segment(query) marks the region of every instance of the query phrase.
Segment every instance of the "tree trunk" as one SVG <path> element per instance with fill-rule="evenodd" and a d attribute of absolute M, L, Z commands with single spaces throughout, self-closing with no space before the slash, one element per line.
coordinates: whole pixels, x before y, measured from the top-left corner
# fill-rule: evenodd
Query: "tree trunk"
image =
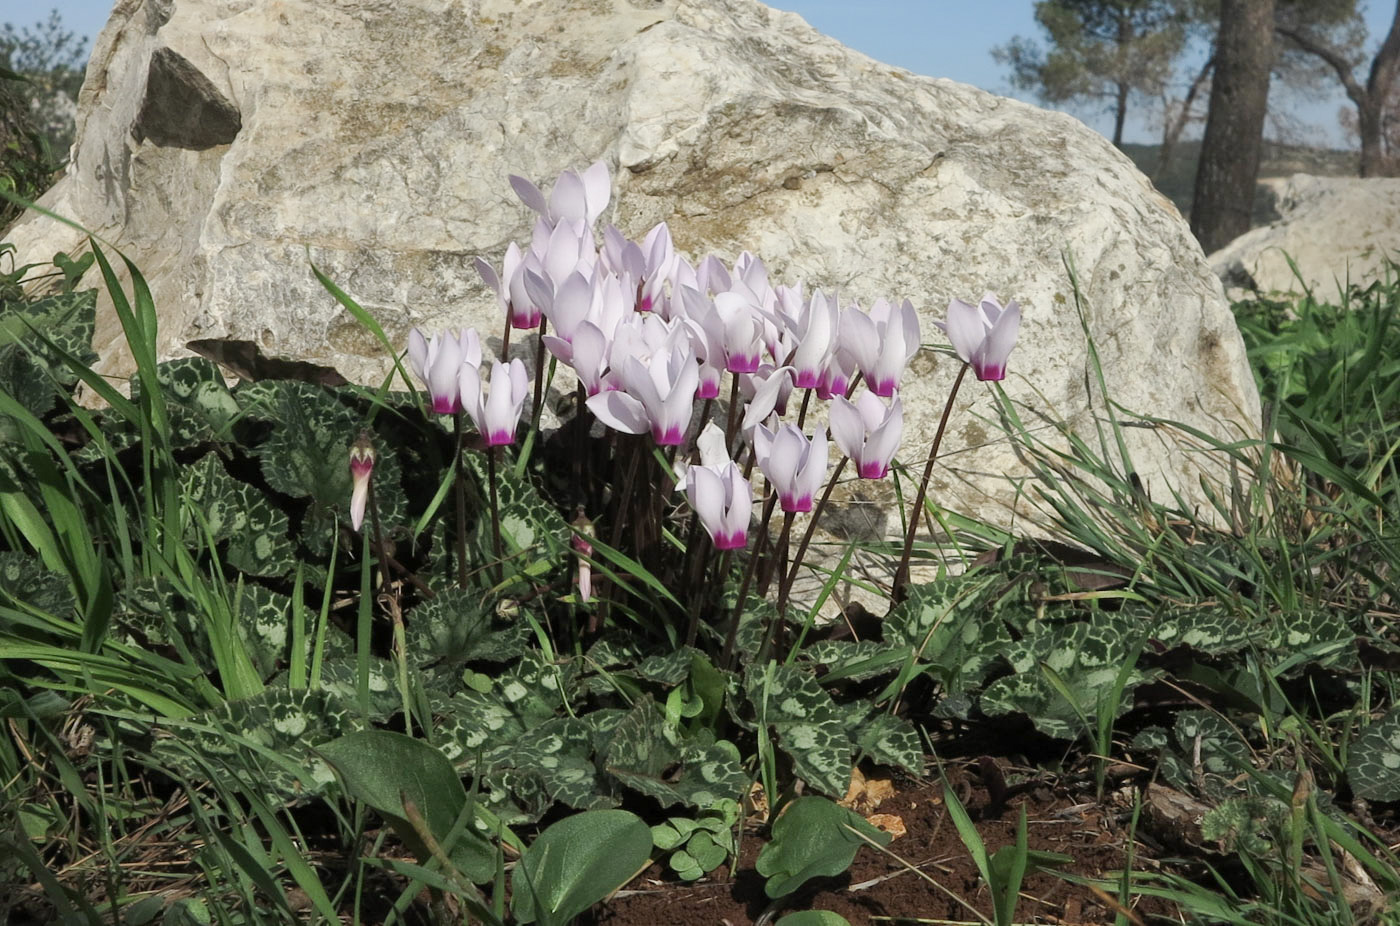
<path fill-rule="evenodd" d="M 1220 25 L 1216 44 L 1214 77 L 1192 204 L 1191 229 L 1206 252 L 1212 253 L 1250 228 L 1266 111 L 1270 73 L 1274 57 L 1273 27 L 1275 0 L 1222 0 Z"/>
<path fill-rule="evenodd" d="M 1165 128 L 1158 163 L 1152 178 L 1155 181 L 1165 176 L 1174 148 L 1190 118 L 1195 99 L 1201 87 L 1210 75 L 1216 61 L 1212 55 L 1205 63 L 1192 81 L 1178 113 L 1168 123 Z"/>
<path fill-rule="evenodd" d="M 1361 178 L 1386 176 L 1386 159 L 1381 140 L 1382 112 L 1382 101 L 1369 96 L 1357 102 L 1358 120 L 1358 128 L 1361 145 L 1359 171 Z"/>
<path fill-rule="evenodd" d="M 1112 142 L 1116 148 L 1122 149 L 1122 139 L 1126 115 L 1129 94 L 1131 89 L 1127 83 L 1119 82 L 1117 85 L 1115 101 L 1115 115 L 1114 130 Z"/>
<path fill-rule="evenodd" d="M 1280 29 L 1279 33 L 1291 41 L 1300 49 L 1319 58 L 1334 70 L 1343 86 L 1347 96 L 1357 108 L 1359 134 L 1361 143 L 1360 177 L 1384 176 L 1394 165 L 1388 165 L 1381 136 L 1384 130 L 1384 116 L 1387 102 L 1400 78 L 1400 2 L 1397 2 L 1390 29 L 1378 52 L 1372 60 L 1366 84 L 1362 87 L 1352 72 L 1352 65 L 1342 50 L 1324 42 L 1301 29 Z"/>
<path fill-rule="evenodd" d="M 1362 177 L 1384 176 L 1394 172 L 1395 165 L 1389 163 L 1382 144 L 1383 120 L 1386 104 L 1391 97 L 1396 84 L 1400 79 L 1400 0 L 1397 0 L 1396 10 L 1387 36 L 1372 62 L 1366 86 L 1365 103 L 1357 102 L 1362 146 L 1360 170 Z"/>

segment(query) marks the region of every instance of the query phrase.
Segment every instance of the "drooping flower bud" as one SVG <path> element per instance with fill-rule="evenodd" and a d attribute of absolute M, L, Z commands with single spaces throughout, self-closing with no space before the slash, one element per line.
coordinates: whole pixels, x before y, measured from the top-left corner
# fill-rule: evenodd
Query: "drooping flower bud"
<path fill-rule="evenodd" d="M 577 557 L 577 583 L 580 601 L 585 604 L 590 602 L 592 597 L 591 564 L 588 558 L 593 554 L 593 548 L 590 540 L 593 535 L 593 524 L 581 509 L 571 524 L 574 532 L 571 538 L 571 546 Z"/>
<path fill-rule="evenodd" d="M 370 486 L 371 477 L 376 455 L 369 433 L 363 431 L 349 449 L 349 464 L 352 476 L 351 519 L 353 529 L 359 531 L 364 519 Z"/>

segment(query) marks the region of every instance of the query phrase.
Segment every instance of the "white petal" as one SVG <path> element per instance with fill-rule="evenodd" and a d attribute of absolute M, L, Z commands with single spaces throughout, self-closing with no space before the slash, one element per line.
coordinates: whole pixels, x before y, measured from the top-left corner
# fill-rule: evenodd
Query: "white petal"
<path fill-rule="evenodd" d="M 700 455 L 700 460 L 703 465 L 718 466 L 730 460 L 723 429 L 713 421 L 706 423 L 696 440 L 696 446 Z"/>
<path fill-rule="evenodd" d="M 579 221 L 586 221 L 587 205 L 584 184 L 575 172 L 567 170 L 559 175 L 549 196 L 549 213 L 554 220 Z"/>
<path fill-rule="evenodd" d="M 712 537 L 722 528 L 725 503 L 725 486 L 723 481 L 715 471 L 705 466 L 691 466 L 687 472 L 687 494 L 691 504 Z"/>
<path fill-rule="evenodd" d="M 583 172 L 582 178 L 587 206 L 586 222 L 591 226 L 594 220 L 604 212 L 610 200 L 611 186 L 609 171 L 606 163 L 600 160 L 596 162 Z"/>
<path fill-rule="evenodd" d="M 522 267 L 522 272 L 514 278 L 520 281 L 519 289 L 523 289 L 526 303 L 539 308 L 546 314 L 552 313 L 555 300 L 555 288 L 552 280 L 531 266 L 532 261 L 527 261 Z M 512 280 L 512 299 L 517 309 L 524 308 L 517 296 L 517 284 Z"/>
<path fill-rule="evenodd" d="M 476 257 L 474 260 L 475 267 L 484 282 L 500 296 L 504 295 L 501 289 L 500 280 L 491 264 L 481 257 Z"/>
<path fill-rule="evenodd" d="M 587 405 L 596 417 L 606 425 L 616 430 L 631 434 L 647 433 L 650 429 L 650 421 L 641 402 L 623 392 L 617 391 L 605 391 L 587 399 Z"/>
<path fill-rule="evenodd" d="M 544 197 L 538 187 L 530 181 L 520 176 L 510 175 L 509 181 L 516 194 L 527 207 L 542 215 L 549 211 Z"/>
<path fill-rule="evenodd" d="M 799 429 L 790 424 L 782 427 L 775 436 L 767 460 L 767 466 L 763 468 L 765 474 L 778 490 L 780 494 L 797 494 L 801 464 L 805 456 L 810 450 L 810 445 Z"/>
<path fill-rule="evenodd" d="M 885 418 L 870 434 L 866 442 L 864 462 L 878 461 L 886 468 L 900 446 L 903 425 L 902 404 L 900 398 L 895 398 Z"/>
<path fill-rule="evenodd" d="M 815 497 L 825 480 L 829 458 L 829 449 L 827 435 L 824 428 L 819 428 L 813 436 L 807 458 L 801 474 L 801 494 L 809 494 Z"/>
<path fill-rule="evenodd" d="M 752 490 L 748 480 L 744 479 L 737 465 L 731 462 L 721 469 L 721 477 L 726 481 L 725 490 L 727 504 L 723 521 L 724 530 L 731 535 L 747 531 L 751 517 L 753 504 Z"/>
<path fill-rule="evenodd" d="M 966 362 L 971 362 L 981 348 L 985 330 L 978 309 L 958 299 L 953 299 L 948 306 L 946 329 L 950 341 L 958 356 Z"/>
<path fill-rule="evenodd" d="M 1006 307 L 988 335 L 984 356 L 987 362 L 1003 368 L 1016 343 L 1021 319 L 1021 310 L 1019 304 L 1012 300 Z"/>
<path fill-rule="evenodd" d="M 842 344 L 854 359 L 857 367 L 869 376 L 874 369 L 880 354 L 880 338 L 876 325 L 870 316 L 855 307 L 850 307 L 843 312 L 841 324 Z"/>
<path fill-rule="evenodd" d="M 428 346 L 427 342 L 419 329 L 415 327 L 410 330 L 408 341 L 408 356 L 411 367 L 417 376 L 426 384 L 427 380 L 426 364 L 428 353 Z"/>
<path fill-rule="evenodd" d="M 462 364 L 459 373 L 459 386 L 461 391 L 462 403 L 478 430 L 482 428 L 483 409 L 481 399 L 481 381 L 479 369 L 476 365 L 468 364 Z"/>
<path fill-rule="evenodd" d="M 859 463 L 861 462 L 866 435 L 866 426 L 859 409 L 843 397 L 838 396 L 833 399 L 829 413 L 829 421 L 832 437 L 843 454 Z M 861 395 L 871 394 L 866 392 Z"/>
<path fill-rule="evenodd" d="M 459 341 L 461 351 L 462 361 L 476 366 L 480 365 L 482 354 L 480 338 L 479 334 L 475 328 L 467 328 L 462 331 Z"/>
<path fill-rule="evenodd" d="M 904 359 L 905 365 L 910 361 L 921 346 L 921 334 L 917 311 L 909 300 L 905 298 L 899 310 L 899 318 L 903 333 L 906 353 Z"/>
<path fill-rule="evenodd" d="M 439 340 L 436 356 L 432 357 L 428 377 L 428 384 L 431 395 L 435 398 L 457 395 L 459 370 L 463 365 L 460 341 L 455 337 L 444 336 Z"/>

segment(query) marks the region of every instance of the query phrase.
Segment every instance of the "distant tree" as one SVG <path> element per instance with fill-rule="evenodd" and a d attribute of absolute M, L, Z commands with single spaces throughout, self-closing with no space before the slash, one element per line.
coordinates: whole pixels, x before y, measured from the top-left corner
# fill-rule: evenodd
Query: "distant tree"
<path fill-rule="evenodd" d="M 1389 176 L 1400 175 L 1400 74 L 1393 81 L 1382 108 L 1380 142 L 1385 173 Z M 1359 145 L 1360 141 L 1359 122 L 1356 107 L 1347 106 L 1338 111 L 1338 120 L 1345 133 Z"/>
<path fill-rule="evenodd" d="M 1162 140 L 1158 155 L 1158 162 L 1153 174 L 1154 181 L 1166 175 L 1175 147 L 1187 125 L 1202 118 L 1197 115 L 1196 102 L 1203 88 L 1207 88 L 1214 68 L 1214 57 L 1210 56 L 1200 67 L 1189 84 L 1183 98 L 1175 99 L 1164 91 L 1162 95 Z"/>
<path fill-rule="evenodd" d="M 1034 92 L 1043 101 L 1050 104 L 1087 103 L 1103 106 L 1114 115 L 1113 143 L 1121 147 L 1124 124 L 1133 96 L 1150 99 L 1162 94 L 1185 44 L 1188 0 L 1040 0 L 1035 5 L 1035 17 L 1050 42 L 1045 52 L 1032 40 L 1019 36 L 992 50 L 993 58 L 1011 68 L 1011 82 L 1019 89 Z"/>
<path fill-rule="evenodd" d="M 86 40 L 65 29 L 59 12 L 55 9 L 44 23 L 17 29 L 9 22 L 0 27 L 0 69 L 7 70 L 21 79 L 14 91 L 22 96 L 31 110 L 32 116 L 47 142 L 53 159 L 58 162 L 64 160 L 73 138 L 77 95 L 83 81 L 86 62 L 85 50 Z"/>
<path fill-rule="evenodd" d="M 1289 21 L 1281 19 L 1277 27 L 1278 34 L 1295 50 L 1318 58 L 1335 73 L 1356 110 L 1355 128 L 1360 140 L 1360 173 L 1362 177 L 1394 175 L 1398 166 L 1386 150 L 1386 126 L 1388 112 L 1393 114 L 1397 99 L 1397 85 L 1400 81 L 1400 2 L 1397 2 L 1388 33 L 1371 61 L 1364 84 L 1356 75 L 1356 69 L 1364 64 L 1365 56 L 1354 36 L 1350 41 L 1339 41 L 1306 21 Z"/>
<path fill-rule="evenodd" d="M 1364 21 L 1357 9 L 1357 0 L 1275 0 L 1275 29 L 1302 28 L 1342 49 L 1360 49 L 1365 39 Z M 1174 94 L 1183 84 L 1174 80 L 1160 100 L 1162 140 L 1154 179 L 1165 174 L 1175 147 L 1185 129 L 1193 123 L 1203 123 L 1207 115 L 1198 104 L 1207 102 L 1214 63 L 1213 56 L 1208 55 L 1185 83 L 1184 97 Z M 1271 83 L 1311 97 L 1333 78 L 1331 71 L 1291 43 L 1278 42 Z M 1220 0 L 1181 0 L 1187 21 L 1187 47 L 1197 44 L 1213 50 L 1220 14 Z M 1305 136 L 1307 127 L 1283 107 L 1269 109 L 1268 126 L 1276 138 L 1289 135 Z"/>
<path fill-rule="evenodd" d="M 1199 161 L 1191 211 L 1191 229 L 1207 253 L 1213 252 L 1249 229 L 1262 144 L 1262 131 L 1266 114 L 1270 77 L 1275 58 L 1273 26 L 1276 8 L 1275 0 L 1222 0 L 1214 53 L 1215 65 L 1207 122 Z"/>
<path fill-rule="evenodd" d="M 53 166 L 45 140 L 34 124 L 28 98 L 21 90 L 22 82 L 0 68 L 0 189 L 15 193 L 26 199 L 35 199 L 47 189 Z M 0 234 L 23 211 L 7 201 L 0 201 Z"/>

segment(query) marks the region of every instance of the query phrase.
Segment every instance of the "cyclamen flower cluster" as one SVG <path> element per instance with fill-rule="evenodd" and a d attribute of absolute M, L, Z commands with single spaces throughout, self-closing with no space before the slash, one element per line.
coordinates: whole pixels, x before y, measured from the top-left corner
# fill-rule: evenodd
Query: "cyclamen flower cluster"
<path fill-rule="evenodd" d="M 436 334 L 427 340 L 417 328 L 410 331 L 408 353 L 411 368 L 428 389 L 432 410 L 439 414 L 454 414 L 465 409 L 488 447 L 513 443 L 518 420 L 525 401 L 528 397 L 528 379 L 524 365 L 518 358 L 504 364 L 496 359 L 491 362 L 489 388 L 483 389 L 480 337 L 474 329 Z"/>
<path fill-rule="evenodd" d="M 576 373 L 591 413 L 608 427 L 629 434 L 650 434 L 659 446 L 679 446 L 687 440 L 696 401 L 720 398 L 725 373 L 745 403 L 741 428 L 755 459 L 786 513 L 809 511 L 828 470 L 827 427 L 816 427 L 810 438 L 796 423 L 779 423 L 791 406 L 792 390 L 807 390 L 830 403 L 830 436 L 866 479 L 886 475 L 902 435 L 903 412 L 898 390 L 900 377 L 920 345 L 919 321 L 912 303 L 877 300 L 868 311 L 818 290 L 806 295 L 802 286 L 772 285 L 762 261 L 745 251 L 731 266 L 710 255 L 694 265 L 676 252 L 666 223 L 657 224 L 638 245 L 609 225 L 596 245 L 593 227 L 611 199 L 607 168 L 600 161 L 581 173 L 562 172 L 548 197 L 527 179 L 510 177 L 515 193 L 537 216 L 528 250 L 509 245 L 500 272 L 481 258 L 475 264 L 514 329 L 542 329 L 542 346 Z M 489 390 L 483 390 L 480 338 L 474 330 L 424 337 L 416 328 L 410 335 L 408 359 L 427 387 L 434 411 L 445 415 L 465 408 L 488 444 L 511 443 L 527 390 L 522 361 L 493 361 Z M 718 549 L 743 548 L 753 503 L 751 487 L 725 447 L 718 457 L 690 467 L 683 481 L 689 499 Z M 972 325 L 950 317 L 960 355 Z M 1005 315 L 999 328 L 992 316 L 996 355 L 1006 340 Z M 867 388 L 850 401 L 857 374 Z"/>

